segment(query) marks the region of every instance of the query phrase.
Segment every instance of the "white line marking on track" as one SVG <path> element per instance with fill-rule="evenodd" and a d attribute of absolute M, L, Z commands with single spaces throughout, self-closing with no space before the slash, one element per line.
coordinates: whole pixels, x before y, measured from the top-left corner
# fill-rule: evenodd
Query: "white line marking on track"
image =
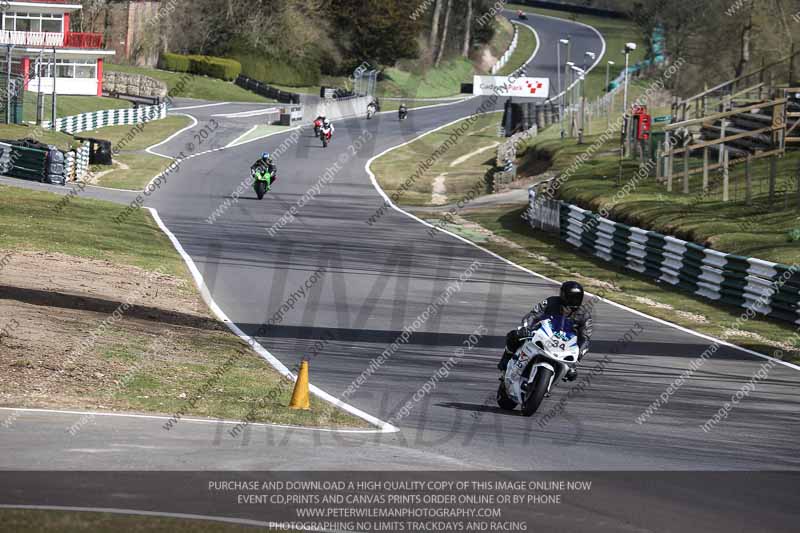
<path fill-rule="evenodd" d="M 427 222 L 406 211 L 394 204 L 378 183 L 375 175 L 371 169 L 371 165 L 375 160 L 392 151 L 412 143 L 430 134 L 465 120 L 462 118 L 424 133 L 413 139 L 384 151 L 368 160 L 365 166 L 367 172 L 374 187 L 389 206 L 395 210 L 409 217 L 430 228 L 434 228 L 441 232 L 451 236 L 488 254 L 522 271 L 557 285 L 561 283 L 517 264 L 463 237 Z M 598 299 L 610 305 L 701 338 L 714 342 L 720 345 L 730 347 L 760 358 L 772 361 L 795 370 L 800 370 L 800 366 L 748 349 L 714 337 L 694 331 L 684 327 L 644 313 L 604 298 Z M 587 292 L 586 295 L 595 296 Z"/>
<path fill-rule="evenodd" d="M 215 315 L 232 331 L 243 340 L 283 376 L 295 378 L 296 376 L 279 360 L 254 339 L 241 330 L 236 324 L 231 321 L 214 300 L 207 287 L 202 276 L 191 257 L 184 249 L 172 232 L 166 227 L 155 208 L 146 207 L 151 213 L 157 224 L 168 237 L 187 265 L 204 300 Z M 337 407 L 378 427 L 381 433 L 390 433 L 399 432 L 398 428 L 338 399 L 316 386 L 310 384 L 309 389 L 313 394 Z"/>
<path fill-rule="evenodd" d="M 222 114 L 218 114 L 212 115 L 213 117 L 234 118 L 246 118 L 264 115 L 270 113 L 274 113 L 280 110 L 275 107 L 270 108 L 248 111 L 233 113 Z"/>
<path fill-rule="evenodd" d="M 238 137 L 237 138 L 226 145 L 225 148 L 228 148 L 236 145 L 236 143 L 250 134 L 254 131 L 259 127 L 258 125 L 254 125 L 246 132 Z"/>
<path fill-rule="evenodd" d="M 535 58 L 539 50 L 541 45 L 541 41 L 539 37 L 538 32 L 533 27 L 523 23 L 517 21 L 511 20 L 512 24 L 517 24 L 526 28 L 532 31 L 536 40 L 536 46 L 532 54 L 528 59 L 522 66 L 527 68 L 527 67 Z"/>
<path fill-rule="evenodd" d="M 6 411 L 53 414 L 82 415 L 90 415 L 101 417 L 133 418 L 155 420 L 170 420 L 174 417 L 163 415 L 152 415 L 132 413 L 104 412 L 34 408 L 0 407 L 0 411 Z M 375 429 L 319 428 L 281 424 L 253 422 L 247 426 L 271 428 L 299 430 L 333 433 L 364 434 L 380 433 L 383 431 Z M 222 419 L 187 417 L 181 417 L 179 421 L 204 424 L 215 424 L 222 423 L 226 425 L 239 425 L 242 421 Z"/>
<path fill-rule="evenodd" d="M 222 102 L 220 103 L 216 103 L 199 105 L 182 107 L 176 108 L 168 108 L 168 112 L 182 110 L 186 110 L 204 108 L 225 105 L 230 104 L 235 102 Z"/>

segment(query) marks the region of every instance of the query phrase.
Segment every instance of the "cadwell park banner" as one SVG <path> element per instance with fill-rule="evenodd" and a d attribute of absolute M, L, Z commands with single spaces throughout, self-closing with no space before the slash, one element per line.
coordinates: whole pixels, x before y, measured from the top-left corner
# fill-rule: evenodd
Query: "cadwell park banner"
<path fill-rule="evenodd" d="M 474 76 L 473 89 L 473 95 L 497 95 L 501 97 L 513 97 L 540 98 L 545 99 L 549 97 L 549 78 L 542 78 L 522 77 L 518 78 L 503 76 Z"/>

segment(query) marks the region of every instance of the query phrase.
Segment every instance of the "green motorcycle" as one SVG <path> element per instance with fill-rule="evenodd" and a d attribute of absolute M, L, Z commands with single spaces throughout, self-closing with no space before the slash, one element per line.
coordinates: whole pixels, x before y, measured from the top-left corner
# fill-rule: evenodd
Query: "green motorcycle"
<path fill-rule="evenodd" d="M 255 193 L 260 201 L 270 189 L 273 178 L 268 169 L 252 169 L 251 174 L 254 179 L 253 186 Z"/>

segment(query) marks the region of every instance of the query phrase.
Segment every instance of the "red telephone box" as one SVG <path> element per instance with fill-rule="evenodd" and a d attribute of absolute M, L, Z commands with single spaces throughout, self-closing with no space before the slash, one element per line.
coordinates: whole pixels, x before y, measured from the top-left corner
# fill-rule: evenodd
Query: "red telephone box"
<path fill-rule="evenodd" d="M 634 106 L 632 111 L 636 121 L 636 132 L 637 140 L 646 141 L 649 139 L 652 125 L 652 117 L 647 112 L 647 106 Z"/>

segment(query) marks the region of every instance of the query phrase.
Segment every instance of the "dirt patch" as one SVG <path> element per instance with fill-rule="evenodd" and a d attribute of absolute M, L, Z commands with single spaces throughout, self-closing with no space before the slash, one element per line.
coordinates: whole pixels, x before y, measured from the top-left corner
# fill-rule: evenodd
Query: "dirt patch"
<path fill-rule="evenodd" d="M 334 408 L 331 404 L 313 399 L 310 411 L 288 409 L 293 382 L 285 379 L 212 315 L 189 280 L 135 267 L 53 253 L 14 252 L 0 271 L 0 406 L 68 408 L 189 415 L 322 427 L 366 427 L 366 423 Z M 17 419 L 14 413 L 0 420 L 0 427 L 11 428 Z M 84 423 L 76 423 L 68 431 L 75 435 Z"/>
<path fill-rule="evenodd" d="M 131 367 L 126 357 L 116 358 L 108 355 L 122 338 L 135 339 L 142 357 L 170 347 L 171 337 L 198 331 L 219 331 L 223 328 L 207 311 L 204 303 L 189 290 L 188 281 L 164 274 L 98 260 L 84 259 L 56 253 L 32 252 L 14 252 L 0 275 L 0 316 L 10 318 L 1 322 L 6 334 L 0 337 L 0 405 L 75 406 L 76 400 L 85 399 L 101 389 L 111 387 Z M 130 353 L 127 357 L 136 358 L 138 354 Z M 116 311 L 120 318 L 112 320 Z"/>

